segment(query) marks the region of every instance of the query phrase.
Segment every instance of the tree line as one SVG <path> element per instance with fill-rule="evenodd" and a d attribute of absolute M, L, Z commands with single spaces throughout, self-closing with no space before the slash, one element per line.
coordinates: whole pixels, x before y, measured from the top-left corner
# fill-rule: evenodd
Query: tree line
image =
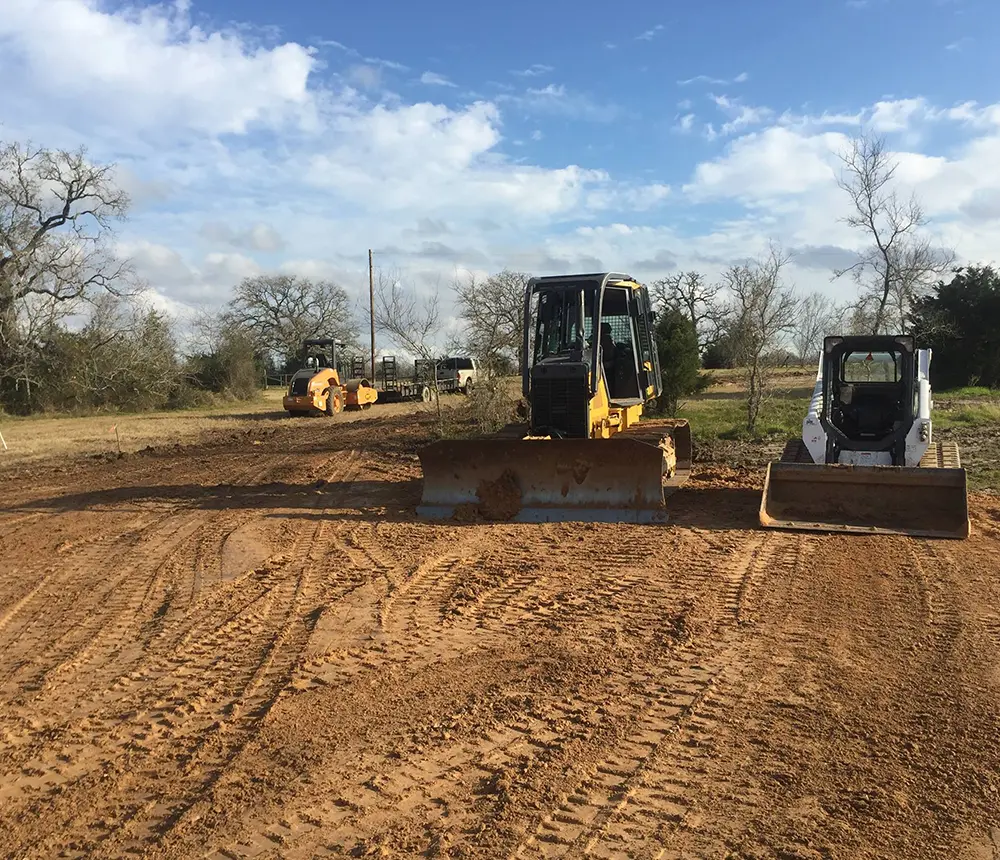
<path fill-rule="evenodd" d="M 329 281 L 276 273 L 243 279 L 223 308 L 195 319 L 189 343 L 181 350 L 172 319 L 143 299 L 144 290 L 128 260 L 117 258 L 113 247 L 114 225 L 126 218 L 131 201 L 115 181 L 113 166 L 92 163 L 84 150 L 68 151 L 0 141 L 0 410 L 22 413 L 44 410 L 141 409 L 189 405 L 219 394 L 241 398 L 253 396 L 268 375 L 294 370 L 303 338 L 331 336 L 363 356 L 355 310 L 346 289 Z M 923 229 L 928 222 L 917 199 L 900 197 L 893 181 L 896 165 L 881 138 L 860 135 L 843 155 L 839 184 L 851 202 L 846 223 L 866 238 L 853 264 L 833 272 L 833 278 L 850 277 L 858 286 L 856 298 L 837 304 L 820 291 L 804 296 L 786 281 L 791 256 L 772 241 L 757 258 L 732 262 L 715 281 L 696 271 L 675 272 L 652 282 L 651 289 L 659 315 L 656 330 L 664 376 L 663 410 L 675 413 L 681 399 L 705 384 L 704 369 L 740 367 L 747 391 L 746 420 L 752 431 L 769 390 L 774 366 L 794 360 L 816 361 L 824 334 L 912 331 L 936 348 L 933 370 L 963 384 L 1000 384 L 993 332 L 998 325 L 997 278 L 991 267 L 954 268 L 954 253 L 932 245 Z M 506 270 L 484 277 L 468 273 L 449 284 L 459 322 L 450 338 L 440 285 L 417 292 L 398 271 L 377 272 L 374 312 L 379 330 L 413 358 L 433 359 L 442 348 L 477 357 L 483 369 L 495 376 L 517 372 L 523 335 L 523 299 L 529 273 Z"/>

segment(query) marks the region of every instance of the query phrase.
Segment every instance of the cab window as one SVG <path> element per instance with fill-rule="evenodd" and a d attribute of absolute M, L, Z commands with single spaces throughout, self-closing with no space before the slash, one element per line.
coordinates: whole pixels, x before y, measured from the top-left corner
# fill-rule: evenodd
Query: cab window
<path fill-rule="evenodd" d="M 899 355 L 892 352 L 862 352 L 858 353 L 848 353 L 844 358 L 842 368 L 841 380 L 846 383 L 893 383 L 899 381 Z"/>

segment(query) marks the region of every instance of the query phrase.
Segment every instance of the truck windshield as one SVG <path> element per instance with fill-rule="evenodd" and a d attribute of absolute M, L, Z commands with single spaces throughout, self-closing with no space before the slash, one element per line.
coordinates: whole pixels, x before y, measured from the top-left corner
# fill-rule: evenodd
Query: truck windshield
<path fill-rule="evenodd" d="M 582 350 L 585 346 L 584 338 L 590 328 L 588 324 L 593 317 L 594 289 L 570 288 L 546 291 L 538 294 L 534 347 L 534 363 L 552 356 L 565 354 L 574 348 Z"/>

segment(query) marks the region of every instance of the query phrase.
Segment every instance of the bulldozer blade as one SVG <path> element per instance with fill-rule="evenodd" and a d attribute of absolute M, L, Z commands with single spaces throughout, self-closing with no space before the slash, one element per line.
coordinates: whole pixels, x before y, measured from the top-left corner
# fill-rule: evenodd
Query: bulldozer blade
<path fill-rule="evenodd" d="M 766 527 L 788 529 L 871 534 L 886 534 L 963 539 L 969 536 L 971 529 L 968 511 L 967 480 L 965 468 L 935 468 L 817 464 L 772 462 L 767 469 L 760 510 L 760 523 Z"/>
<path fill-rule="evenodd" d="M 423 495 L 416 514 L 429 518 L 480 518 L 521 522 L 664 522 L 667 518 L 664 502 L 664 453 L 660 447 L 634 439 L 472 439 L 438 441 L 418 452 L 423 472 Z"/>

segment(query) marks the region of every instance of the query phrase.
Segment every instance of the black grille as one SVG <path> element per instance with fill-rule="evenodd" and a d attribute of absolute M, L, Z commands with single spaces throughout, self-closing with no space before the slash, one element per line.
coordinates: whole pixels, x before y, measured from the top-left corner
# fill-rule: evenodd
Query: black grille
<path fill-rule="evenodd" d="M 308 394 L 308 386 L 311 379 L 307 377 L 300 377 L 292 381 L 291 392 L 292 396 L 303 396 Z"/>
<path fill-rule="evenodd" d="M 586 378 L 554 379 L 539 378 L 536 376 L 532 383 L 532 423 L 535 430 L 548 432 L 557 431 L 568 437 L 575 438 L 585 438 L 589 437 L 588 414 L 589 391 Z"/>

